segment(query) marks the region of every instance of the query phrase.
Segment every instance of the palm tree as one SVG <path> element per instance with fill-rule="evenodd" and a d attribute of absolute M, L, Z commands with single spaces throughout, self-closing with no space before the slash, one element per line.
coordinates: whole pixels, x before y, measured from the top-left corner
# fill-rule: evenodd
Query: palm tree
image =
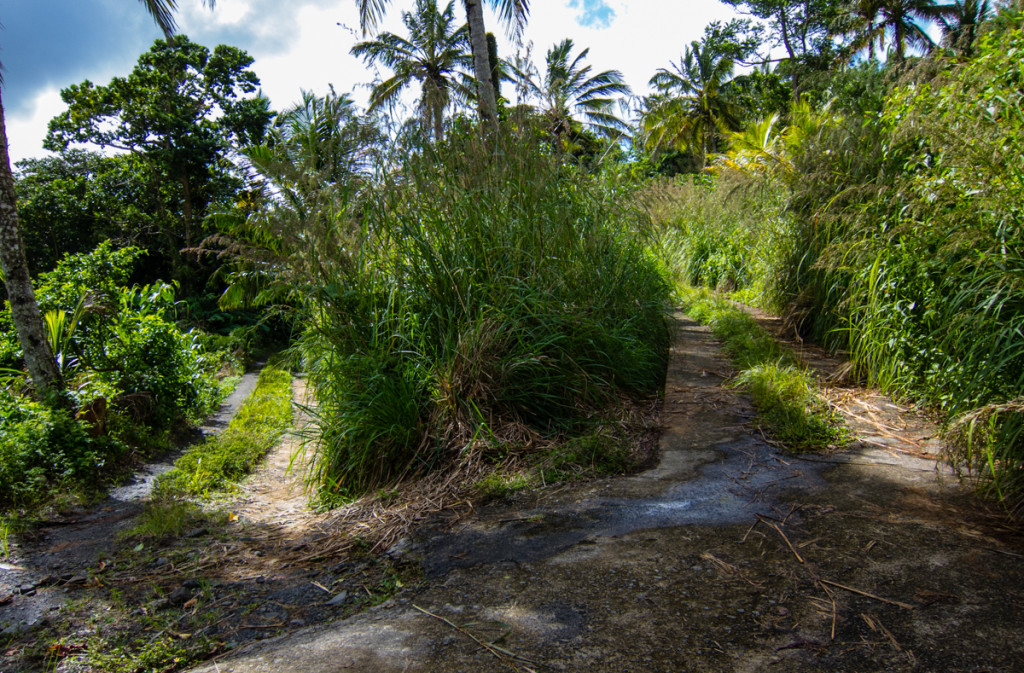
<path fill-rule="evenodd" d="M 846 16 L 841 21 L 839 32 L 852 39 L 849 47 L 851 55 L 869 47 L 873 58 L 875 41 L 882 47 L 887 37 L 891 41 L 897 61 L 903 61 L 908 47 L 917 47 L 928 51 L 936 45 L 920 22 L 938 21 L 948 13 L 949 7 L 936 5 L 934 0 L 855 0 L 850 3 Z"/>
<path fill-rule="evenodd" d="M 708 154 L 716 151 L 720 133 L 739 129 L 740 121 L 731 102 L 723 92 L 723 85 L 731 79 L 734 65 L 732 58 L 715 50 L 712 46 L 693 41 L 677 64 L 671 64 L 674 69 L 659 69 L 649 82 L 658 92 L 646 101 L 647 110 L 643 113 L 642 130 L 646 145 L 653 150 L 673 149 L 690 152 L 694 170 L 703 170 Z"/>
<path fill-rule="evenodd" d="M 571 133 L 574 115 L 581 115 L 589 127 L 599 135 L 614 137 L 624 134 L 629 127 L 614 112 L 615 95 L 627 96 L 632 92 L 618 70 L 607 70 L 591 75 L 591 66 L 582 64 L 590 49 L 585 49 L 576 56 L 572 57 L 573 41 L 568 38 L 550 48 L 546 56 L 546 73 L 542 80 L 538 76 L 535 68 L 523 70 L 513 67 L 513 71 L 521 90 L 540 99 L 542 113 L 547 119 L 549 129 L 556 138 L 564 139 Z"/>
<path fill-rule="evenodd" d="M 44 331 L 41 315 L 35 298 L 27 263 L 19 224 L 14 180 L 10 162 L 2 97 L 0 97 L 0 264 L 15 327 L 29 374 L 39 393 L 44 397 L 53 397 L 63 392 L 65 385 Z M 177 0 L 139 0 L 168 37 L 174 33 L 175 25 L 172 13 Z M 204 0 L 204 4 L 212 8 L 216 0 Z"/>
<path fill-rule="evenodd" d="M 211 240 L 236 262 L 236 268 L 228 276 L 229 285 L 219 301 L 222 309 L 280 303 L 287 304 L 287 299 L 306 290 L 299 278 L 315 277 L 322 269 L 347 265 L 353 253 L 352 234 L 352 208 L 379 151 L 384 149 L 385 138 L 371 118 L 358 116 L 355 103 L 348 94 L 336 94 L 333 90 L 321 97 L 305 91 L 300 102 L 279 114 L 263 144 L 241 150 L 263 185 L 240 209 L 215 216 L 219 230 L 230 233 Z"/>
<path fill-rule="evenodd" d="M 991 15 L 991 7 L 988 0 L 957 0 L 951 5 L 946 6 L 945 14 L 938 19 L 943 32 L 943 40 L 946 45 L 965 58 L 970 58 L 973 54 L 975 42 L 981 25 Z"/>
<path fill-rule="evenodd" d="M 450 0 L 443 11 L 439 10 L 436 0 L 417 0 L 415 13 L 403 12 L 402 18 L 409 32 L 409 39 L 390 33 L 382 33 L 373 40 L 359 43 L 352 48 L 351 54 L 362 57 L 368 65 L 380 62 L 394 71 L 392 77 L 374 87 L 371 94 L 370 112 L 393 101 L 414 81 L 420 82 L 422 92 L 420 102 L 425 128 L 432 127 L 434 139 L 441 140 L 443 136 L 443 113 L 451 99 L 453 90 L 463 98 L 467 97 L 455 76 L 470 69 L 473 60 L 469 52 L 468 26 L 454 28 L 454 0 Z"/>
<path fill-rule="evenodd" d="M 463 0 L 468 20 L 474 74 L 477 80 L 478 94 L 477 99 L 479 112 L 482 119 L 491 124 L 496 123 L 497 115 L 497 105 L 483 15 L 483 0 Z M 489 0 L 490 4 L 496 8 L 503 23 L 511 28 L 514 35 L 518 36 L 525 24 L 529 9 L 529 0 Z M 356 0 L 359 4 L 361 24 L 364 31 L 374 27 L 391 0 Z"/>
<path fill-rule="evenodd" d="M 850 40 L 845 56 L 850 57 L 867 49 L 871 60 L 875 59 L 876 44 L 879 51 L 884 50 L 885 36 L 885 27 L 880 21 L 880 9 L 882 0 L 854 0 L 848 4 L 846 11 L 837 16 L 834 33 Z"/>

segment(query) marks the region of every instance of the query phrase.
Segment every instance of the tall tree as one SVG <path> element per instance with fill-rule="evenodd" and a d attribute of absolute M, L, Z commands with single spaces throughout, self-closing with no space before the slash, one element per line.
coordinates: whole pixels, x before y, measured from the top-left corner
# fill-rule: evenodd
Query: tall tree
<path fill-rule="evenodd" d="M 982 23 L 990 17 L 992 8 L 988 0 L 957 0 L 946 7 L 945 15 L 938 19 L 943 32 L 943 40 L 946 45 L 960 55 L 966 58 L 972 57 L 979 32 Z"/>
<path fill-rule="evenodd" d="M 895 59 L 900 62 L 905 60 L 907 49 L 916 47 L 928 51 L 936 46 L 925 27 L 928 22 L 938 21 L 949 13 L 950 6 L 938 5 L 932 0 L 854 0 L 847 5 L 845 14 L 837 20 L 838 32 L 846 36 L 850 41 L 848 48 L 851 55 L 868 48 L 873 55 L 874 44 L 884 45 L 886 40 L 890 43 Z"/>
<path fill-rule="evenodd" d="M 744 14 L 754 17 L 766 23 L 771 39 L 767 46 L 784 48 L 786 55 L 783 59 L 783 70 L 789 73 L 793 81 L 793 96 L 798 97 L 801 90 L 801 79 L 804 74 L 827 68 L 832 56 L 833 45 L 831 35 L 831 29 L 837 9 L 836 3 L 825 0 L 720 0 Z"/>
<path fill-rule="evenodd" d="M 590 129 L 603 136 L 612 137 L 624 134 L 628 127 L 615 112 L 615 96 L 627 96 L 632 92 L 618 70 L 608 70 L 592 74 L 591 66 L 582 64 L 590 52 L 588 48 L 573 56 L 574 42 L 567 38 L 550 48 L 546 55 L 546 71 L 542 79 L 538 77 L 535 69 L 514 71 L 521 88 L 540 99 L 540 111 L 547 121 L 548 129 L 556 138 L 565 139 L 572 131 L 572 122 L 578 114 Z"/>
<path fill-rule="evenodd" d="M 87 81 L 60 92 L 69 109 L 51 121 L 45 148 L 65 152 L 71 145 L 90 144 L 129 153 L 143 160 L 156 182 L 157 205 L 162 211 L 162 234 L 165 240 L 163 252 L 177 280 L 187 287 L 201 278 L 181 250 L 192 249 L 205 236 L 200 226 L 211 204 L 230 199 L 239 183 L 232 173 L 229 157 L 232 146 L 259 143 L 271 117 L 268 100 L 256 94 L 259 80 L 249 68 L 253 58 L 236 48 L 220 44 L 212 52 L 180 35 L 156 41 L 128 77 L 117 77 L 104 87 Z"/>
<path fill-rule="evenodd" d="M 642 121 L 645 144 L 655 151 L 673 149 L 689 152 L 694 170 L 703 170 L 708 154 L 717 151 L 719 136 L 725 132 L 739 129 L 740 121 L 723 87 L 732 77 L 734 63 L 731 57 L 715 50 L 714 45 L 693 40 L 678 63 L 672 63 L 672 69 L 659 69 L 649 82 L 658 92 L 647 101 L 647 108 Z"/>
<path fill-rule="evenodd" d="M 120 247 L 131 245 L 151 249 L 159 248 L 158 208 L 155 204 L 149 168 L 139 159 L 128 154 L 105 155 L 81 150 L 71 150 L 58 155 L 18 162 L 16 169 L 20 227 L 30 267 L 38 273 L 52 269 L 65 254 L 88 253 L 104 240 L 112 240 Z"/>
<path fill-rule="evenodd" d="M 497 118 L 497 104 L 488 49 L 487 34 L 484 21 L 482 0 L 463 0 L 468 22 L 474 73 L 477 83 L 477 100 L 480 116 L 485 122 L 494 123 Z M 529 10 L 529 0 L 489 0 L 490 4 L 496 8 L 503 23 L 510 28 L 514 35 L 518 36 L 525 24 Z M 390 0 L 356 0 L 359 6 L 361 24 L 365 32 L 374 27 L 384 12 Z"/>
<path fill-rule="evenodd" d="M 14 322 L 26 365 L 35 386 L 44 397 L 63 392 L 65 387 L 52 350 L 45 336 L 40 312 L 34 294 L 20 231 L 15 188 L 10 162 L 3 104 L 0 97 L 0 263 Z M 172 35 L 175 29 L 172 11 L 176 5 L 176 0 L 140 0 L 165 34 Z M 204 0 L 204 4 L 212 8 L 216 0 Z"/>
<path fill-rule="evenodd" d="M 409 33 L 407 38 L 388 32 L 379 34 L 375 39 L 355 44 L 350 53 L 362 57 L 367 64 L 381 63 L 393 71 L 393 76 L 375 86 L 371 92 L 370 111 L 394 101 L 404 89 L 415 81 L 421 83 L 420 105 L 425 129 L 431 129 L 435 139 L 441 140 L 443 136 L 443 114 L 454 94 L 466 98 L 459 76 L 472 68 L 472 57 L 469 52 L 468 26 L 455 27 L 454 0 L 450 0 L 444 9 L 440 10 L 436 0 L 417 0 L 414 12 L 403 12 L 402 19 Z"/>

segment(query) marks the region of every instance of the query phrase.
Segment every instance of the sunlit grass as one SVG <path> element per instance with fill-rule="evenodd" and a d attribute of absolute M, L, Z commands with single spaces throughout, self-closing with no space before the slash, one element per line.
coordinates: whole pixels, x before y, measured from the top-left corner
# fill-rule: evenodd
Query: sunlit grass
<path fill-rule="evenodd" d="M 814 376 L 799 364 L 799 360 L 741 309 L 705 290 L 682 288 L 683 309 L 696 320 L 710 326 L 739 371 L 732 382 L 749 393 L 759 413 L 759 419 L 772 438 L 793 450 L 806 451 L 821 450 L 845 443 L 847 434 L 839 418 L 819 394 Z"/>

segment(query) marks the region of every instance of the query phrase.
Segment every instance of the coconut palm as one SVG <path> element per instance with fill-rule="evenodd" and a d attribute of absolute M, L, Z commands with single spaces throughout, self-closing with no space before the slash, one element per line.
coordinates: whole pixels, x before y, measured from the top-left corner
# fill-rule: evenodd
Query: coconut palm
<path fill-rule="evenodd" d="M 693 41 L 678 63 L 671 64 L 673 69 L 659 69 L 649 82 L 656 90 L 656 94 L 646 100 L 646 110 L 642 116 L 642 133 L 647 147 L 655 151 L 670 149 L 689 152 L 695 170 L 703 170 L 708 155 L 716 151 L 720 134 L 740 129 L 740 119 L 722 86 L 732 78 L 734 63 L 730 56 L 717 52 L 711 45 Z"/>
<path fill-rule="evenodd" d="M 888 39 L 897 61 L 904 61 L 908 48 L 918 48 L 928 51 L 936 46 L 921 22 L 938 21 L 949 12 L 948 6 L 939 6 L 932 0 L 852 0 L 846 13 L 840 20 L 837 32 L 851 40 L 848 49 L 851 55 L 868 48 L 873 58 L 875 43 L 881 48 Z"/>
<path fill-rule="evenodd" d="M 956 0 L 953 4 L 946 6 L 945 14 L 938 19 L 943 32 L 943 43 L 965 58 L 970 58 L 973 54 L 974 46 L 981 24 L 989 18 L 992 9 L 988 0 Z"/>
<path fill-rule="evenodd" d="M 386 140 L 372 118 L 358 115 L 355 103 L 348 94 L 336 94 L 333 89 L 323 97 L 304 91 L 300 102 L 278 114 L 263 144 L 241 150 L 263 188 L 234 212 L 214 215 L 219 230 L 229 233 L 209 241 L 224 248 L 236 264 L 220 302 L 221 309 L 284 303 L 305 290 L 299 278 L 315 276 L 319 269 L 349 264 L 352 252 L 352 208 Z"/>
<path fill-rule="evenodd" d="M 0 98 L 0 264 L 15 327 L 29 374 L 38 391 L 45 397 L 61 393 L 65 387 L 52 349 L 45 334 L 42 319 L 32 286 L 19 225 L 14 180 L 11 168 L 2 98 Z M 176 28 L 173 17 L 176 0 L 140 0 L 162 31 L 170 37 Z M 204 4 L 212 8 L 216 0 L 204 0 Z"/>
<path fill-rule="evenodd" d="M 546 72 L 543 78 L 539 77 L 535 68 L 524 70 L 513 68 L 513 74 L 519 84 L 520 90 L 540 100 L 540 111 L 547 120 L 549 129 L 556 138 L 564 139 L 571 133 L 573 120 L 577 114 L 590 129 L 599 135 L 610 137 L 622 136 L 628 129 L 627 124 L 620 119 L 615 111 L 615 95 L 627 96 L 632 92 L 618 70 L 607 70 L 591 75 L 591 66 L 582 64 L 590 52 L 587 48 L 572 58 L 574 42 L 568 38 L 553 46 L 546 54 Z"/>
<path fill-rule="evenodd" d="M 490 123 L 496 122 L 497 116 L 497 105 L 483 15 L 483 0 L 463 0 L 467 16 L 473 60 L 473 67 L 478 89 L 477 103 L 481 118 Z M 496 8 L 503 23 L 511 29 L 514 35 L 518 37 L 526 21 L 529 9 L 529 0 L 489 0 L 490 4 Z M 356 0 L 359 6 L 361 24 L 365 32 L 374 27 L 383 14 L 390 0 Z"/>
<path fill-rule="evenodd" d="M 392 33 L 382 33 L 372 40 L 355 44 L 350 53 L 362 57 L 368 65 L 380 63 L 393 70 L 393 76 L 375 86 L 371 92 L 370 111 L 388 104 L 398 98 L 403 90 L 415 81 L 421 84 L 420 105 L 426 130 L 432 128 L 434 138 L 441 141 L 443 134 L 443 113 L 455 92 L 458 97 L 466 98 L 466 94 L 457 77 L 471 68 L 473 59 L 469 53 L 468 26 L 455 27 L 454 0 L 450 0 L 444 10 L 438 9 L 437 0 L 417 0 L 415 12 L 403 12 L 402 19 L 409 32 L 408 39 Z"/>

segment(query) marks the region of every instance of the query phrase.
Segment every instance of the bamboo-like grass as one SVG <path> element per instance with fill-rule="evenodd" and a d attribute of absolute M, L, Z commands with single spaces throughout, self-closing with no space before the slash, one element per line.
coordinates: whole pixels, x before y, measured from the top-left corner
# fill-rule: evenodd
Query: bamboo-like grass
<path fill-rule="evenodd" d="M 1024 184 L 1024 94 L 1019 87 L 1024 31 L 1019 28 L 983 37 L 976 59 L 960 63 L 929 63 L 897 80 L 880 72 L 874 84 L 841 79 L 869 74 L 862 72 L 838 76 L 835 91 L 853 83 L 872 94 L 836 102 L 843 114 L 808 136 L 792 158 L 797 171 L 790 185 L 782 224 L 785 254 L 762 266 L 755 263 L 765 246 L 755 227 L 744 262 L 754 279 L 750 285 L 766 291 L 757 304 L 780 309 L 787 323 L 803 337 L 850 354 L 856 376 L 896 396 L 934 410 L 948 425 L 949 461 L 978 477 L 979 488 L 1004 502 L 1016 514 L 1024 501 L 1024 415 L 1019 401 L 1024 391 Z M 723 222 L 769 221 L 779 211 L 757 207 L 723 192 L 705 198 L 722 207 L 696 238 L 723 238 Z M 689 203 L 678 210 L 696 226 L 708 219 Z"/>
<path fill-rule="evenodd" d="M 664 318 L 670 290 L 642 239 L 643 218 L 597 181 L 552 157 L 528 134 L 506 133 L 484 140 L 473 133 L 453 133 L 444 144 L 423 146 L 347 205 L 345 264 L 327 258 L 309 278 L 304 307 L 307 328 L 299 346 L 316 398 L 312 430 L 316 453 L 312 481 L 327 497 L 346 499 L 417 473 L 464 460 L 467 452 L 500 453 L 531 445 L 536 438 L 570 434 L 591 411 L 616 401 L 620 393 L 655 395 L 663 380 L 668 341 Z"/>

